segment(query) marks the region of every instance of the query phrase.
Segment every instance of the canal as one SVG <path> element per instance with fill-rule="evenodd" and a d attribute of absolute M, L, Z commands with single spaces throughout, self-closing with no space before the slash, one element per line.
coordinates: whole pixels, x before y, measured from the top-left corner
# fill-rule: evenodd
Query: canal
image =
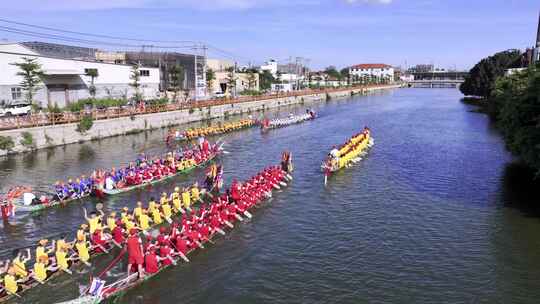
<path fill-rule="evenodd" d="M 484 115 L 472 112 L 471 107 L 461 103 L 459 91 L 451 89 L 400 89 L 342 100 L 333 100 L 312 105 L 321 117 L 314 121 L 262 134 L 254 128 L 223 136 L 228 154 L 221 157 L 227 184 L 234 178 L 245 179 L 268 165 L 279 161 L 280 153 L 286 149 L 292 151 L 296 169 L 293 183 L 256 211 L 253 218 L 192 257 L 192 262 L 169 270 L 127 294 L 121 302 L 128 303 L 537 303 L 540 293 L 540 220 L 519 209 L 508 207 L 513 197 L 506 194 L 504 176 L 511 158 L 499 135 Z M 43 190 L 57 179 L 88 173 L 94 168 L 109 168 L 129 161 L 142 151 L 154 154 L 166 151 L 163 130 L 114 138 L 8 158 L 0 161 L 0 185 L 27 184 Z M 33 216 L 2 223 L 0 234 L 1 249 L 6 254 L 10 249 L 33 243 L 42 236 L 74 231 L 82 221 L 82 206 L 93 208 L 93 200 Z M 376 145 L 362 162 L 331 177 L 325 188 L 319 168 L 321 161 L 334 144 L 339 144 L 366 125 L 372 129 Z M 64 276 L 25 295 L 24 303 L 52 303 L 78 296 L 79 283 L 88 284 L 88 273 L 82 271 L 73 278 Z M 116 210 L 171 190 L 177 185 L 187 185 L 200 179 L 204 171 L 200 171 L 151 188 L 105 200 L 105 210 Z M 303 111 L 304 106 L 284 108 L 270 116 Z M 110 258 L 99 260 L 100 266 L 106 265 Z"/>

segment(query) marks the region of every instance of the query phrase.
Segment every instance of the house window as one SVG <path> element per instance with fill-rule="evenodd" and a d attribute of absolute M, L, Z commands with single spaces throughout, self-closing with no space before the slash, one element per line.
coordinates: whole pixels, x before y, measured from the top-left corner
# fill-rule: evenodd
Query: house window
<path fill-rule="evenodd" d="M 13 87 L 15 88 L 11 88 L 12 99 L 14 100 L 18 100 L 22 98 L 22 91 L 20 87 Z"/>
<path fill-rule="evenodd" d="M 85 68 L 84 71 L 86 75 L 87 73 L 87 75 L 91 73 L 93 73 L 97 74 L 98 70 L 95 68 Z"/>
<path fill-rule="evenodd" d="M 139 73 L 140 71 L 140 76 L 146 77 L 150 76 L 150 71 L 148 70 L 140 70 Z"/>

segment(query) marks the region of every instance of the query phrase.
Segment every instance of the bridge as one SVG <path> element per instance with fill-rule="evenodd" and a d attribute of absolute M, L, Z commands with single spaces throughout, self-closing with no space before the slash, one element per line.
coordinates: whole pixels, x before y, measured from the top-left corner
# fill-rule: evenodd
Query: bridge
<path fill-rule="evenodd" d="M 414 80 L 407 82 L 408 86 L 412 87 L 421 88 L 458 88 L 461 83 L 463 83 L 465 78 L 468 74 L 468 72 L 454 71 L 427 71 L 425 72 L 420 72 L 412 73 Z"/>
<path fill-rule="evenodd" d="M 418 80 L 408 81 L 407 84 L 409 87 L 420 88 L 458 88 L 464 81 L 463 79 L 459 80 L 445 79 L 434 79 L 432 80 Z"/>

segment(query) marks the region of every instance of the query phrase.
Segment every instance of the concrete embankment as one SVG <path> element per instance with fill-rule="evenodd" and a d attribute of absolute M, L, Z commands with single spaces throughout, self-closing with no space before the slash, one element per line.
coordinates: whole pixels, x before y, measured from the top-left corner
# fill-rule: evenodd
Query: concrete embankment
<path fill-rule="evenodd" d="M 67 124 L 1 131 L 0 136 L 8 136 L 13 139 L 15 146 L 10 153 L 18 153 L 32 150 L 83 142 L 91 140 L 97 140 L 108 137 L 130 134 L 152 129 L 169 127 L 186 123 L 260 111 L 296 104 L 304 104 L 312 102 L 324 101 L 329 97 L 333 99 L 346 98 L 358 94 L 366 94 L 372 91 L 397 88 L 397 84 L 384 86 L 344 90 L 335 92 L 321 93 L 299 96 L 282 97 L 273 99 L 245 102 L 183 110 L 140 115 L 104 120 L 94 121 L 92 128 L 83 134 L 77 131 L 77 124 Z M 24 131 L 32 134 L 32 143 L 25 146 L 21 144 Z M 0 150 L 0 156 L 8 154 L 6 150 Z"/>

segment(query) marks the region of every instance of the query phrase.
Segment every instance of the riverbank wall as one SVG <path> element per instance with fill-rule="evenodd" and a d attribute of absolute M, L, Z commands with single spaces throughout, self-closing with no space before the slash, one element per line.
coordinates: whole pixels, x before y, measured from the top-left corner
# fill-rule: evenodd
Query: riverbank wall
<path fill-rule="evenodd" d="M 272 99 L 243 102 L 182 110 L 141 115 L 94 121 L 92 128 L 84 133 L 77 132 L 77 123 L 0 131 L 0 136 L 11 137 L 15 145 L 9 153 L 13 154 L 64 145 L 102 139 L 108 137 L 133 134 L 148 130 L 169 127 L 194 122 L 242 114 L 258 112 L 290 105 L 314 103 L 333 99 L 347 98 L 353 95 L 368 94 L 374 91 L 399 88 L 397 84 L 364 88 L 359 88 L 298 96 L 279 97 Z M 8 151 L 0 149 L 0 156 L 7 155 Z"/>

